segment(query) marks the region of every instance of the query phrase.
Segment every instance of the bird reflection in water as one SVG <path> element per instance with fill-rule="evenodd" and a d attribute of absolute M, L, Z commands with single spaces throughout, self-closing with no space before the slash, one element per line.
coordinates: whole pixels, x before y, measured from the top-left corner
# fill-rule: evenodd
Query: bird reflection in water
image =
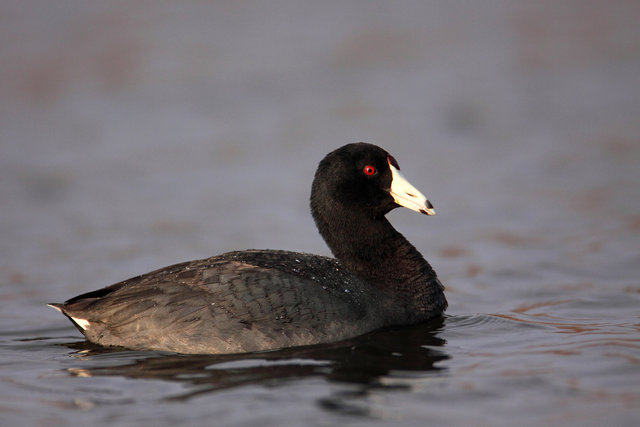
<path fill-rule="evenodd" d="M 403 376 L 428 376 L 442 373 L 446 368 L 438 367 L 437 363 L 450 357 L 443 351 L 445 340 L 436 336 L 444 324 L 445 319 L 438 318 L 424 324 L 408 327 L 394 328 L 373 332 L 357 338 L 333 344 L 293 348 L 275 351 L 227 355 L 182 355 L 169 353 L 130 351 L 122 349 L 101 347 L 84 341 L 64 345 L 78 351 L 74 354 L 85 365 L 67 369 L 71 375 L 80 377 L 115 376 L 136 379 L 150 379 L 178 382 L 187 386 L 187 393 L 165 397 L 171 401 L 182 401 L 207 393 L 249 385 L 278 385 L 291 380 L 313 377 L 320 377 L 332 382 L 359 385 L 356 389 L 350 388 L 348 394 L 366 394 L 369 390 L 381 388 L 397 388 L 404 389 L 408 387 L 402 380 Z M 326 410 L 350 413 L 359 409 L 350 406 L 336 394 L 318 403 Z"/>

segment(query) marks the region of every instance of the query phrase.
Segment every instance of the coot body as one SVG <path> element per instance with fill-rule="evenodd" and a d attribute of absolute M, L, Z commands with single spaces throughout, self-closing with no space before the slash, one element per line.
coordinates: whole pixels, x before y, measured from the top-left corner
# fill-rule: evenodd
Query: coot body
<path fill-rule="evenodd" d="M 332 342 L 353 337 L 387 326 L 419 323 L 442 314 L 447 306 L 442 285 L 428 262 L 384 217 L 394 207 L 403 206 L 428 215 L 434 215 L 433 208 L 427 199 L 401 176 L 396 160 L 384 150 L 372 144 L 358 143 L 344 146 L 330 153 L 320 162 L 312 185 L 311 211 L 317 226 L 336 259 L 316 255 L 276 250 L 253 250 L 232 252 L 206 259 L 186 262 L 163 268 L 71 299 L 62 304 L 50 304 L 69 318 L 88 340 L 98 344 L 141 350 L 156 350 L 183 353 L 239 353 Z"/>

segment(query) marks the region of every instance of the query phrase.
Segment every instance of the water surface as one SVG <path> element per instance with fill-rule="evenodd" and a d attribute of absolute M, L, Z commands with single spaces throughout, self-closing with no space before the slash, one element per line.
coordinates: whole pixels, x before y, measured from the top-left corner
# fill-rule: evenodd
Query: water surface
<path fill-rule="evenodd" d="M 0 425 L 456 425 L 622 425 L 639 425 L 640 413 L 640 63 L 637 1 L 619 1 L 575 5 L 570 2 L 317 2 L 196 2 L 169 4 L 4 1 L 0 7 L 0 367 Z M 328 254 L 307 210 L 309 187 L 318 161 L 330 150 L 359 139 L 383 146 L 396 156 L 406 177 L 432 201 L 439 215 L 429 218 L 406 210 L 391 212 L 390 220 L 432 263 L 446 287 L 450 307 L 445 318 L 414 327 L 385 330 L 332 345 L 235 356 L 193 356 L 99 348 L 88 344 L 66 319 L 46 305 L 173 263 L 245 248 L 273 248 Z"/>

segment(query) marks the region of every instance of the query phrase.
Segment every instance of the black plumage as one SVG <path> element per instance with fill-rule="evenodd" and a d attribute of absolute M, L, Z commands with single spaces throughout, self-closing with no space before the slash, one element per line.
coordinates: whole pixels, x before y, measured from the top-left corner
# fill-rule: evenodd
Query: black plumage
<path fill-rule="evenodd" d="M 428 262 L 385 218 L 385 214 L 400 204 L 424 213 L 433 214 L 431 203 L 399 175 L 397 163 L 388 153 L 375 145 L 360 143 L 347 145 L 327 155 L 318 166 L 311 192 L 311 211 L 318 228 L 336 259 L 316 255 L 276 250 L 253 250 L 232 252 L 206 259 L 175 264 L 71 299 L 62 304 L 49 304 L 71 319 L 88 340 L 102 345 L 190 353 L 231 353 L 257 351 L 330 342 L 349 338 L 386 326 L 417 323 L 442 314 L 447 305 L 442 285 Z"/>

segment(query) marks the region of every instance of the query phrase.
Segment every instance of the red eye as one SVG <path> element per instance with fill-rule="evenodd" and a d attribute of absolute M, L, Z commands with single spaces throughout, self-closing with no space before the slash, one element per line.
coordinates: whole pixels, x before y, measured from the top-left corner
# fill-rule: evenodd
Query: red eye
<path fill-rule="evenodd" d="M 375 174 L 376 173 L 376 169 L 374 166 L 368 165 L 366 166 L 365 166 L 363 170 L 364 174 L 370 176 Z"/>

